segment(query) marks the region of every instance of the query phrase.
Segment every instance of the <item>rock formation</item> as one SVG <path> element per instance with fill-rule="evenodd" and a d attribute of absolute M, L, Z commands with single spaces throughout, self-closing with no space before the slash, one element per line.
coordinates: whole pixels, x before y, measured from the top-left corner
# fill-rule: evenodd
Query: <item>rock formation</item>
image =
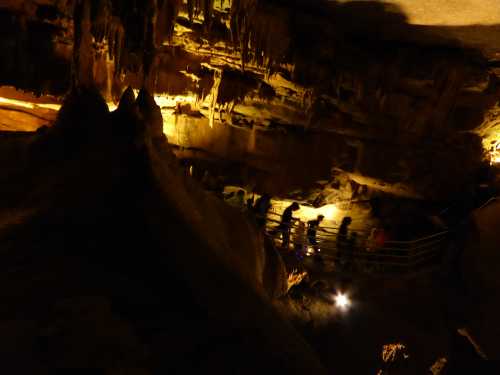
<path fill-rule="evenodd" d="M 264 283 L 265 255 L 260 237 L 250 220 L 202 190 L 181 172 L 163 134 L 159 135 L 154 121 L 161 121 L 158 108 L 145 90 L 134 100 L 131 91 L 126 91 L 117 110 L 109 113 L 105 102 L 95 90 L 76 87 L 67 95 L 54 127 L 16 143 L 18 160 L 27 152 L 26 164 L 2 179 L 1 237 L 3 266 L 1 295 L 4 302 L 1 325 L 7 329 L 2 340 L 3 363 L 15 366 L 21 372 L 39 373 L 58 367 L 104 368 L 112 372 L 127 368 L 141 369 L 142 373 L 206 371 L 252 373 L 271 370 L 295 373 L 322 372 L 321 366 L 298 334 L 272 310 Z"/>

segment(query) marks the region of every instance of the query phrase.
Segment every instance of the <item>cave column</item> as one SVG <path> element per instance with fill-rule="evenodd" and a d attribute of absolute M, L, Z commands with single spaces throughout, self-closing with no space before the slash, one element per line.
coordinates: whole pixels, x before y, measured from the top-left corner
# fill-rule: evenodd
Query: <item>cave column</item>
<path fill-rule="evenodd" d="M 74 10 L 74 33 L 73 62 L 72 81 L 73 85 L 91 86 L 93 83 L 93 51 L 91 29 L 90 9 L 91 3 L 90 1 L 82 0 L 77 0 Z"/>

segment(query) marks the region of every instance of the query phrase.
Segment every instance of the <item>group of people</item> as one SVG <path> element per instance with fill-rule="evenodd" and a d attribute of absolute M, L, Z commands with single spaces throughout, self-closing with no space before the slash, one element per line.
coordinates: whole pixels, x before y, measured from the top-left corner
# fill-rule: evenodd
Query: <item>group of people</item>
<path fill-rule="evenodd" d="M 328 232 L 319 226 L 324 219 L 324 215 L 318 215 L 316 219 L 310 220 L 305 223 L 299 219 L 294 217 L 293 213 L 299 210 L 300 206 L 297 202 L 293 202 L 283 211 L 279 225 L 270 232 L 271 235 L 281 235 L 282 245 L 283 249 L 288 250 L 290 245 L 290 239 L 292 228 L 295 227 L 294 236 L 294 247 L 296 252 L 299 257 L 302 257 L 308 245 L 312 247 L 316 253 L 319 251 L 317 236 L 317 231 L 322 230 Z M 305 241 L 305 233 L 307 237 L 307 241 Z"/>
<path fill-rule="evenodd" d="M 294 237 L 294 246 L 297 257 L 302 258 L 308 248 L 311 248 L 316 258 L 320 259 L 319 250 L 320 252 L 317 236 L 318 229 L 330 235 L 334 235 L 334 233 L 328 231 L 320 226 L 324 219 L 324 215 L 318 215 L 316 219 L 310 220 L 305 223 L 298 219 L 293 217 L 293 212 L 299 210 L 300 206 L 297 202 L 293 202 L 283 211 L 280 223 L 275 229 L 270 232 L 271 235 L 275 235 L 280 234 L 282 239 L 282 245 L 285 250 L 289 248 L 291 228 L 295 226 Z M 358 245 L 358 236 L 357 232 L 348 230 L 353 218 L 347 216 L 342 219 L 341 224 L 336 235 L 335 245 L 340 262 L 339 263 L 342 267 L 349 268 L 352 264 L 354 252 Z M 304 232 L 307 236 L 307 242 L 305 238 Z"/>
<path fill-rule="evenodd" d="M 299 210 L 300 206 L 297 202 L 293 202 L 283 211 L 279 225 L 270 232 L 271 235 L 281 235 L 282 243 L 283 248 L 289 249 L 291 231 L 292 227 L 297 223 L 296 236 L 299 241 L 300 239 L 300 233 L 304 232 L 305 227 L 303 222 L 293 216 L 294 212 Z M 271 206 L 271 198 L 269 194 L 264 194 L 259 198 L 257 199 L 253 207 L 253 209 L 257 223 L 260 227 L 264 227 L 267 219 L 267 214 Z M 317 245 L 316 234 L 320 224 L 324 220 L 324 215 L 318 215 L 316 219 L 307 222 L 307 237 L 310 245 Z"/>
<path fill-rule="evenodd" d="M 331 235 L 335 235 L 320 226 L 325 217 L 320 214 L 314 219 L 304 222 L 294 216 L 294 212 L 300 210 L 300 206 L 298 202 L 293 202 L 282 211 L 280 223 L 268 233 L 273 236 L 280 236 L 282 248 L 286 250 L 290 249 L 290 240 L 293 227 L 293 247 L 298 257 L 302 258 L 309 247 L 317 255 L 320 250 L 317 235 L 318 230 Z M 242 208 L 245 207 L 252 212 L 257 224 L 261 228 L 265 228 L 267 219 L 268 211 L 272 207 L 270 194 L 263 194 L 254 202 L 253 198 L 249 198 L 245 203 L 245 194 L 243 190 L 238 190 L 229 197 L 226 201 L 231 205 Z M 357 241 L 357 232 L 349 232 L 349 226 L 353 220 L 348 216 L 343 218 L 336 237 L 336 247 L 339 255 L 348 261 L 352 253 Z"/>

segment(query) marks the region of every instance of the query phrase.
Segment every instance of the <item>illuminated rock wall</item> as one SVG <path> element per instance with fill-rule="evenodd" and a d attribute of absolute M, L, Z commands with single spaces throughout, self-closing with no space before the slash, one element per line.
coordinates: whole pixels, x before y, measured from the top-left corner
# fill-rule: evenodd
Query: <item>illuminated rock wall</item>
<path fill-rule="evenodd" d="M 483 154 L 474 135 L 464 136 L 464 132 L 480 131 L 488 151 L 498 115 L 494 109 L 499 97 L 498 74 L 494 67 L 495 42 L 476 50 L 466 40 L 444 37 L 436 23 L 428 22 L 426 27 L 416 26 L 412 7 L 407 18 L 402 9 L 375 2 L 298 2 L 284 6 L 282 2 L 218 2 L 210 3 L 164 1 L 161 10 L 142 2 L 133 15 L 126 13 L 130 2 L 97 2 L 92 5 L 88 19 L 74 13 L 69 3 L 35 2 L 29 10 L 14 0 L 0 6 L 6 32 L 0 38 L 6 50 L 15 45 L 17 50 L 0 61 L 0 83 L 38 92 L 62 94 L 71 82 L 70 66 L 76 64 L 73 52 L 74 30 L 85 31 L 92 47 L 78 45 L 77 51 L 89 61 L 81 66 L 93 74 L 93 81 L 111 104 L 129 84 L 137 90 L 144 84 L 161 97 L 171 96 L 174 109 L 189 97 L 190 110 L 199 114 L 173 117 L 164 110 L 165 130 L 172 143 L 237 160 L 249 158 L 262 170 L 287 171 L 273 179 L 280 184 L 304 185 L 293 176 L 292 169 L 301 169 L 309 180 L 328 178 L 324 161 L 332 162 L 328 167 L 356 173 L 358 180 L 377 188 L 403 183 L 407 195 L 445 195 L 455 186 L 468 184 L 466 176 L 475 174 Z M 317 136 L 296 136 L 296 128 L 320 132 L 332 142 L 332 147 L 299 145 L 298 138 L 308 142 Z M 226 123 L 249 129 L 258 127 L 254 132 L 233 129 L 210 131 L 205 124 L 217 125 L 219 113 Z M 4 128 L 12 130 L 14 121 L 28 122 L 27 118 L 9 113 L 10 121 Z M 18 128 L 32 130 L 44 121 L 34 120 Z M 455 184 L 440 184 L 444 171 Z M 329 133 L 351 137 L 342 142 Z M 248 29 L 242 28 L 242 20 L 248 23 Z M 265 137 L 260 129 L 270 130 Z M 336 154 L 333 162 L 330 151 Z"/>

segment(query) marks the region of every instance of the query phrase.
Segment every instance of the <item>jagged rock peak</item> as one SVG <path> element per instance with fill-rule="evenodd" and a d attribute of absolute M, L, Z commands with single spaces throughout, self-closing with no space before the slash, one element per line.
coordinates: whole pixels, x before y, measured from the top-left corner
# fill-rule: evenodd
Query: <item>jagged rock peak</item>
<path fill-rule="evenodd" d="M 136 109 L 136 100 L 135 95 L 131 86 L 128 86 L 128 87 L 123 93 L 119 102 L 118 109 L 119 112 L 130 112 Z"/>
<path fill-rule="evenodd" d="M 150 133 L 153 138 L 160 137 L 164 137 L 163 130 L 163 120 L 160 108 L 156 103 L 152 95 L 143 87 L 138 94 L 136 102 L 138 106 L 140 112 L 146 124 L 148 125 Z"/>
<path fill-rule="evenodd" d="M 154 108 L 154 107 L 158 107 L 159 108 L 155 101 L 154 102 L 154 98 L 143 86 L 139 92 L 136 101 L 137 102 L 142 114 L 143 110 L 150 110 Z"/>
<path fill-rule="evenodd" d="M 101 121 L 101 119 L 109 113 L 109 109 L 103 97 L 96 88 L 80 87 L 75 87 L 66 95 L 54 126 L 62 128 L 89 129 L 98 125 Z"/>

